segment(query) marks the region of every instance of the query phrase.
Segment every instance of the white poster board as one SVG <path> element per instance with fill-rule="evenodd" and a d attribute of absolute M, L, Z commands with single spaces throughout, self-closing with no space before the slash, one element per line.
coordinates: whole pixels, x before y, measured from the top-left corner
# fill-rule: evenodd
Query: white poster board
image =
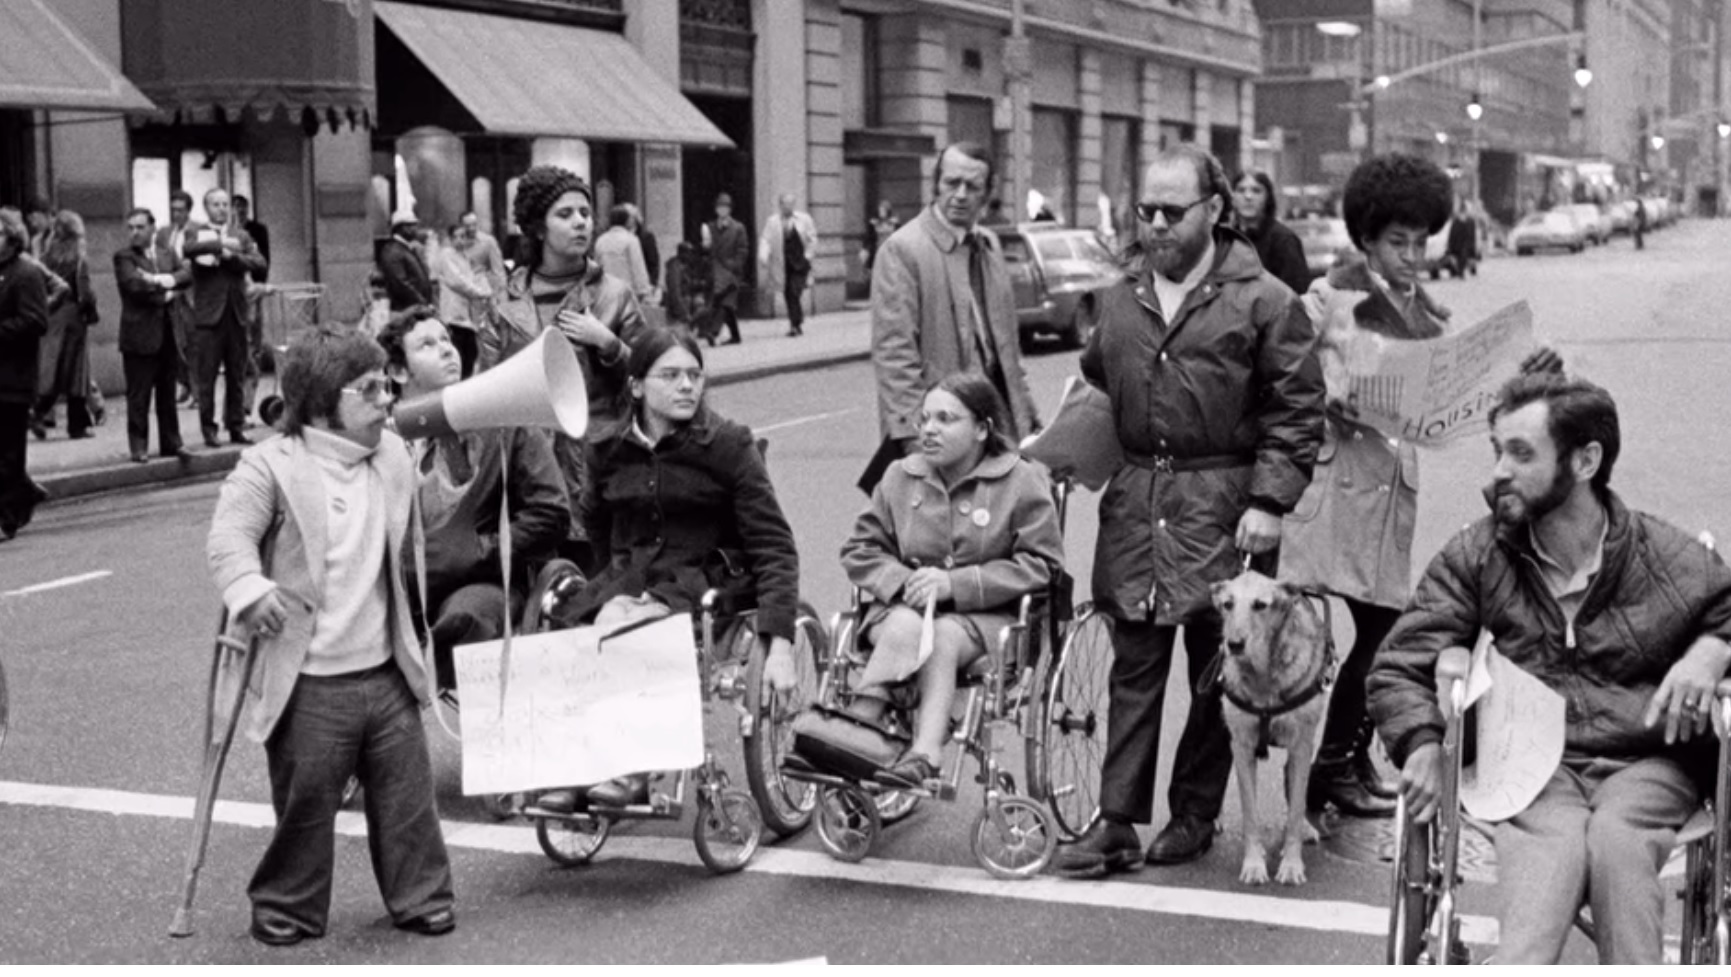
<path fill-rule="evenodd" d="M 1565 740 L 1565 701 L 1544 683 L 1497 652 L 1486 633 L 1475 648 L 1467 689 L 1467 704 L 1476 704 L 1476 751 L 1474 763 L 1462 769 L 1460 803 L 1471 816 L 1487 822 L 1501 822 L 1522 813 L 1538 795 L 1561 762 Z"/>
<path fill-rule="evenodd" d="M 704 749 L 701 694 L 692 618 L 683 613 L 606 635 L 593 626 L 513 638 L 506 701 L 500 709 L 502 641 L 460 646 L 453 650 L 462 721 L 462 776 L 465 795 L 527 791 L 598 783 L 634 772 L 689 769 L 702 764 Z"/>
<path fill-rule="evenodd" d="M 1469 329 L 1430 340 L 1391 340 L 1366 330 L 1357 330 L 1345 351 L 1351 398 L 1363 420 L 1389 436 L 1431 445 L 1446 443 L 1464 435 L 1484 433 L 1488 428 L 1488 415 L 1500 387 L 1517 372 L 1521 361 L 1534 347 L 1531 308 L 1523 301 L 1504 308 Z"/>

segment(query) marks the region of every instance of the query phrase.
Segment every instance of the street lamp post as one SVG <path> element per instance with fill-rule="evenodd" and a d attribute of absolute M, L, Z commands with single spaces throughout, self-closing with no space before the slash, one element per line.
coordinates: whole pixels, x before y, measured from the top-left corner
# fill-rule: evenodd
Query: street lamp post
<path fill-rule="evenodd" d="M 1364 58 L 1359 39 L 1365 33 L 1359 24 L 1348 21 L 1324 21 L 1316 23 L 1316 29 L 1325 36 L 1352 40 L 1350 55 L 1351 72 L 1349 86 L 1350 100 L 1346 105 L 1349 111 L 1348 148 L 1361 159 L 1372 146 L 1364 109 L 1368 107 L 1366 87 L 1363 82 L 1365 71 Z"/>

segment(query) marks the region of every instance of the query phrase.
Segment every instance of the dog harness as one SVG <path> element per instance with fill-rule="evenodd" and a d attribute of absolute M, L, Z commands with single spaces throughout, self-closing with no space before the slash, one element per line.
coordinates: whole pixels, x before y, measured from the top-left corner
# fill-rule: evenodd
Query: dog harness
<path fill-rule="evenodd" d="M 1223 646 L 1204 671 L 1201 688 L 1210 693 L 1217 684 L 1225 698 L 1239 709 L 1258 718 L 1258 737 L 1256 756 L 1259 760 L 1268 758 L 1272 732 L 1272 720 L 1304 705 L 1328 689 L 1332 682 L 1335 660 L 1335 643 L 1332 628 L 1332 608 L 1325 594 L 1306 592 L 1300 594 L 1304 600 L 1320 600 L 1322 605 L 1325 640 L 1324 651 L 1315 674 L 1298 688 L 1272 705 L 1259 705 L 1246 699 L 1225 682 L 1223 672 L 1225 657 Z M 1291 619 L 1293 605 L 1289 605 L 1272 633 L 1272 641 L 1280 642 Z"/>

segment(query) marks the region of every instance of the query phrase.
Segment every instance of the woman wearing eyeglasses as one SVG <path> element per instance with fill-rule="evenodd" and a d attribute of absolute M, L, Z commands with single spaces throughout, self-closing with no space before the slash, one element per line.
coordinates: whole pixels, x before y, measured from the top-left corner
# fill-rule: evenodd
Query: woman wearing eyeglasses
<path fill-rule="evenodd" d="M 689 333 L 650 328 L 633 345 L 628 361 L 628 391 L 633 406 L 623 427 L 595 446 L 584 509 L 588 534 L 601 569 L 574 598 L 554 612 L 558 624 L 567 627 L 597 619 L 605 626 L 634 618 L 698 611 L 702 595 L 712 587 L 723 591 L 723 610 L 756 607 L 756 632 L 768 646 L 766 670 L 776 690 L 790 690 L 796 683 L 791 648 L 798 609 L 798 559 L 793 534 L 781 510 L 762 455 L 750 430 L 711 411 L 705 403 L 702 351 Z M 589 799 L 615 807 L 646 798 L 647 778 L 636 776 L 589 788 Z M 575 792 L 561 791 L 541 796 L 540 805 L 559 811 L 575 804 Z"/>
<path fill-rule="evenodd" d="M 959 373 L 945 377 L 925 395 L 919 421 L 919 451 L 890 466 L 840 554 L 851 583 L 865 591 L 874 605 L 861 630 L 874 650 L 860 681 L 855 707 L 864 718 L 876 720 L 883 710 L 890 686 L 918 676 L 919 703 L 911 747 L 880 779 L 918 789 L 939 775 L 959 670 L 973 663 L 1015 618 L 1020 598 L 1043 590 L 1063 561 L 1063 542 L 1049 480 L 1044 471 L 1022 459 L 1010 441 L 1007 411 L 991 382 L 978 374 Z M 929 658 L 919 661 L 925 607 L 936 604 Z"/>
<path fill-rule="evenodd" d="M 223 486 L 207 541 L 209 565 L 229 615 L 231 636 L 256 642 L 248 736 L 265 747 L 275 816 L 275 830 L 249 885 L 254 940 L 284 946 L 325 934 L 331 900 L 336 818 L 348 779 L 356 776 L 366 791 L 365 817 L 374 873 L 395 927 L 424 935 L 440 935 L 455 928 L 451 872 L 436 809 L 428 748 L 420 714 L 431 693 L 408 602 L 404 561 L 415 475 L 405 442 L 384 428 L 392 395 L 384 371 L 387 356 L 377 343 L 352 329 L 318 328 L 297 335 L 279 361 L 285 432 L 247 449 Z"/>

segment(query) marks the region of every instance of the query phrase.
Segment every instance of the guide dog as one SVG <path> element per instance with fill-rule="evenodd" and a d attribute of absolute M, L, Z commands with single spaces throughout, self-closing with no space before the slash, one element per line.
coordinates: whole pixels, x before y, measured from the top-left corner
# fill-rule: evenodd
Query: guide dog
<path fill-rule="evenodd" d="M 1335 669 L 1331 623 L 1326 600 L 1315 601 L 1294 586 L 1276 581 L 1250 570 L 1212 587 L 1212 599 L 1223 620 L 1222 646 L 1216 662 L 1241 800 L 1244 852 L 1239 881 L 1256 886 L 1269 882 L 1256 808 L 1257 760 L 1267 757 L 1270 745 L 1285 749 L 1288 810 L 1277 877 L 1280 884 L 1297 885 L 1306 881 L 1301 849 L 1305 842 L 1318 840 L 1317 832 L 1305 816 L 1307 788 L 1329 700 L 1327 693 Z"/>

